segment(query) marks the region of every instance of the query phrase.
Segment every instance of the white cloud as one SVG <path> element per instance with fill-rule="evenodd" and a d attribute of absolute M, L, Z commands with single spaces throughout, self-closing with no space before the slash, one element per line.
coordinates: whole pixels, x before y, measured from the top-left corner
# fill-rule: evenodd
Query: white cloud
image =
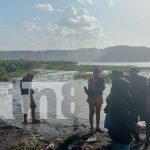
<path fill-rule="evenodd" d="M 70 5 L 66 7 L 64 13 L 64 18 L 68 18 L 76 15 L 77 11 L 76 13 L 76 8 L 72 5 Z"/>
<path fill-rule="evenodd" d="M 115 4 L 117 2 L 121 0 L 109 0 L 109 5 L 111 6 Z"/>
<path fill-rule="evenodd" d="M 81 3 L 85 3 L 92 4 L 94 3 L 94 0 L 77 0 Z"/>
<path fill-rule="evenodd" d="M 84 8 L 79 8 L 81 9 L 77 10 L 77 15 L 80 16 L 85 15 L 89 15 L 89 14 L 88 10 Z"/>
<path fill-rule="evenodd" d="M 77 49 L 83 47 L 87 48 L 90 47 L 99 47 L 100 44 L 104 41 L 103 36 L 103 32 L 100 20 L 99 20 L 95 17 L 89 14 L 89 12 L 84 8 L 77 9 L 73 6 L 68 6 L 61 15 L 61 19 L 57 22 L 53 23 L 42 20 L 42 24 L 37 17 L 33 20 L 24 22 L 23 25 L 23 29 L 25 30 L 22 30 L 15 35 L 17 37 L 12 38 L 12 40 L 9 45 L 15 50 L 17 46 L 20 49 L 30 49 L 34 50 L 45 49 Z"/>
<path fill-rule="evenodd" d="M 33 7 L 41 11 L 51 11 L 49 12 L 53 11 L 54 11 L 54 10 L 53 6 L 47 3 L 43 4 L 39 4 L 41 3 L 37 4 Z"/>
<path fill-rule="evenodd" d="M 59 45 L 62 45 L 64 49 L 64 47 L 71 48 L 88 47 L 98 46 L 99 43 L 100 45 L 102 40 L 103 42 L 103 32 L 101 24 L 99 20 L 95 17 L 90 15 L 87 10 L 82 8 L 83 9 L 76 10 L 75 7 L 71 6 L 70 6 L 65 9 L 65 10 L 63 18 L 56 24 L 50 24 L 48 25 L 46 30 L 45 30 L 50 39 L 53 40 L 55 39 L 58 43 L 59 40 Z"/>
<path fill-rule="evenodd" d="M 50 4 L 48 3 L 43 4 L 39 3 L 39 4 L 34 5 L 33 9 L 34 8 L 40 11 L 41 11 L 45 12 L 43 11 L 47 12 L 51 12 L 55 11 L 59 12 L 63 12 L 63 10 L 59 9 L 52 8 L 54 7 Z"/>
<path fill-rule="evenodd" d="M 76 35 L 76 31 L 70 28 L 59 26 L 61 25 L 53 24 L 48 24 L 46 30 L 45 31 L 48 35 L 53 36 L 64 37 L 62 38 L 67 37 L 74 35 L 75 33 Z"/>
<path fill-rule="evenodd" d="M 77 11 L 74 7 L 70 7 L 70 8 L 69 10 L 68 7 L 65 11 L 63 18 L 60 20 L 59 25 L 64 26 L 71 28 L 80 29 L 78 28 L 83 29 L 87 29 L 89 30 L 94 29 L 98 27 L 101 27 L 101 24 L 99 20 L 95 17 L 90 15 L 88 11 L 86 9 L 82 8 L 78 10 Z M 71 13 L 70 9 L 72 10 L 73 13 Z"/>
<path fill-rule="evenodd" d="M 36 29 L 38 28 L 35 22 L 31 22 L 27 21 L 23 23 L 23 27 L 25 32 L 31 32 Z"/>

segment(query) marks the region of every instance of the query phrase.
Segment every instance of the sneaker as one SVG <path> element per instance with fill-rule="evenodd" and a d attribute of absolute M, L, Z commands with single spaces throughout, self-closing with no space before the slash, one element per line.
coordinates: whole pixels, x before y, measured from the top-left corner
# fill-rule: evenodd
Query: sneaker
<path fill-rule="evenodd" d="M 94 131 L 97 132 L 104 133 L 104 131 L 99 128 L 98 128 Z"/>

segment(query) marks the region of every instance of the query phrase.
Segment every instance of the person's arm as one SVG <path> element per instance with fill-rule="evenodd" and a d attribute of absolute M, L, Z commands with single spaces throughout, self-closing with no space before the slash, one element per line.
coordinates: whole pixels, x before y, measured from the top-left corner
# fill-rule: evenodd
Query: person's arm
<path fill-rule="evenodd" d="M 112 98 L 112 93 L 111 93 L 107 96 L 106 101 L 106 105 L 104 109 L 104 112 L 107 113 L 108 113 L 110 105 L 110 102 Z"/>

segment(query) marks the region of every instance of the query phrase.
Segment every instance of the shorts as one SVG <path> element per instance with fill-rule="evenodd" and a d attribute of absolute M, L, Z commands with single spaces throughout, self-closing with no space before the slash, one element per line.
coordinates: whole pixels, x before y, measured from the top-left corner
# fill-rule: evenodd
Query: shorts
<path fill-rule="evenodd" d="M 88 97 L 87 102 L 90 104 L 88 105 L 92 105 L 96 107 L 97 106 L 101 106 L 103 103 L 103 97 L 101 96 L 96 96 L 92 97 Z"/>

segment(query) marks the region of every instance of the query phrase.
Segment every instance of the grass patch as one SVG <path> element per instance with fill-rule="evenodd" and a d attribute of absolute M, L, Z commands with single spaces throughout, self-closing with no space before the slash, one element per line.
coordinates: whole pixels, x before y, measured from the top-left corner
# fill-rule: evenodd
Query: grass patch
<path fill-rule="evenodd" d="M 18 77 L 22 76 L 28 72 L 30 72 L 34 74 L 38 73 L 33 70 L 38 69 L 45 69 L 49 70 L 68 71 L 79 71 L 77 72 L 79 73 L 75 74 L 74 79 L 87 79 L 90 75 L 91 74 L 85 72 L 92 72 L 95 67 L 97 67 L 97 65 L 96 66 L 92 65 L 78 65 L 78 63 L 74 62 L 55 61 L 31 61 L 23 60 L 19 59 L 21 60 L 0 60 L 0 81 L 9 81 L 11 78 Z M 101 65 L 103 66 L 98 66 L 99 67 L 101 71 L 108 70 L 112 71 L 113 70 L 119 70 L 128 73 L 130 69 L 133 66 L 109 66 Z M 149 69 L 148 67 L 144 67 L 140 68 L 136 68 L 140 70 Z M 103 75 L 105 76 L 104 78 L 108 80 L 108 75 Z"/>

